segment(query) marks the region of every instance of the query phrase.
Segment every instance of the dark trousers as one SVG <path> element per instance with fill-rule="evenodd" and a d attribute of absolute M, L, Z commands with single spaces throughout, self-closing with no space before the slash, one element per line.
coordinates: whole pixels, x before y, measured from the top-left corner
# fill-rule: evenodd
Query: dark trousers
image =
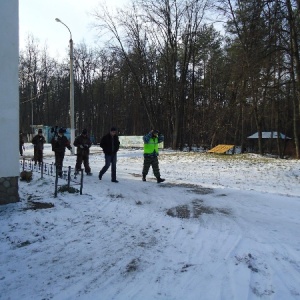
<path fill-rule="evenodd" d="M 39 163 L 39 164 L 43 162 L 43 150 L 38 149 L 34 148 L 34 159 L 35 165 L 38 161 Z"/>
<path fill-rule="evenodd" d="M 111 155 L 105 154 L 105 164 L 103 168 L 101 169 L 100 174 L 103 176 L 110 166 L 111 164 L 111 180 L 116 180 L 116 168 L 117 158 L 117 154 Z"/>
<path fill-rule="evenodd" d="M 145 177 L 148 173 L 150 166 L 152 166 L 153 171 L 154 175 L 156 178 L 160 178 L 160 174 L 158 158 L 157 156 L 144 156 L 144 161 L 143 170 L 142 172 Z"/>
<path fill-rule="evenodd" d="M 63 152 L 55 152 L 55 163 L 57 171 L 59 176 L 62 176 L 62 170 L 64 157 L 65 153 Z"/>
<path fill-rule="evenodd" d="M 82 162 L 83 162 L 85 170 L 86 173 L 90 173 L 91 171 L 89 164 L 89 155 L 87 155 L 77 154 L 76 169 L 77 170 L 81 170 L 81 166 Z"/>

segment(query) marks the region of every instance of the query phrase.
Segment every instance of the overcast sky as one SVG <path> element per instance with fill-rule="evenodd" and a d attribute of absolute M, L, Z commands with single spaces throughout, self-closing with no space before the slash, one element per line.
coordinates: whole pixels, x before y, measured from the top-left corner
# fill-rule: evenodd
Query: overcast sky
<path fill-rule="evenodd" d="M 62 24 L 55 21 L 55 18 L 59 18 L 63 22 L 71 29 L 74 44 L 79 43 L 84 41 L 91 46 L 95 45 L 96 31 L 91 28 L 91 23 L 95 20 L 89 14 L 96 8 L 99 3 L 107 3 L 108 6 L 117 7 L 121 7 L 128 3 L 128 0 L 47 0 L 19 0 L 19 22 L 20 32 L 19 30 L 20 49 L 24 49 L 28 35 L 31 34 L 39 40 L 41 47 L 47 45 L 50 55 L 53 56 L 62 58 L 67 54 L 70 36 L 68 30 Z"/>

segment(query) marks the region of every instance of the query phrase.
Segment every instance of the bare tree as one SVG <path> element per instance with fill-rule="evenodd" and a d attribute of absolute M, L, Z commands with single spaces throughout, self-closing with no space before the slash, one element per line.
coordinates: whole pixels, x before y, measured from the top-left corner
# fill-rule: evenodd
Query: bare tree
<path fill-rule="evenodd" d="M 147 1 L 138 1 L 132 5 L 131 11 L 119 11 L 119 16 L 113 17 L 104 6 L 100 11 L 93 13 L 99 23 L 97 28 L 108 30 L 113 36 L 118 43 L 119 48 L 131 71 L 138 87 L 143 105 L 147 115 L 150 126 L 154 126 L 163 122 L 157 116 L 154 104 L 162 103 L 167 110 L 169 129 L 172 136 L 172 145 L 175 149 L 182 141 L 181 136 L 184 128 L 187 80 L 188 67 L 191 60 L 192 52 L 192 47 L 195 38 L 195 34 L 199 28 L 208 5 L 208 1 L 166 1 L 168 0 L 161 1 L 145 0 Z M 155 49 L 160 55 L 160 61 L 156 68 L 161 68 L 162 72 L 156 75 L 151 65 L 153 62 L 153 53 L 150 49 Z M 154 79 L 156 79 L 156 84 L 162 87 L 158 90 L 159 94 L 153 92 L 152 88 Z M 130 50 L 136 51 L 134 56 L 129 56 Z M 159 98 L 154 100 L 154 95 Z"/>

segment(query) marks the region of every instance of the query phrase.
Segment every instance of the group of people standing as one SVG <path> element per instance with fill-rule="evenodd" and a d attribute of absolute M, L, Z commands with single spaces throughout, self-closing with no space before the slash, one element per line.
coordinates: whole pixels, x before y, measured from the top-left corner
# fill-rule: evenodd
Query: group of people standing
<path fill-rule="evenodd" d="M 144 161 L 142 173 L 142 180 L 145 181 L 151 165 L 158 184 L 166 180 L 161 178 L 160 174 L 158 158 L 159 152 L 159 143 L 164 142 L 164 136 L 157 130 L 151 130 L 150 132 L 143 136 L 144 146 Z M 103 150 L 105 158 L 105 163 L 99 174 L 99 180 L 102 180 L 103 176 L 111 165 L 111 181 L 115 183 L 119 182 L 116 176 L 117 153 L 119 150 L 120 142 L 117 133 L 116 127 L 112 127 L 109 132 L 101 138 L 100 146 Z M 86 175 L 92 175 L 89 160 L 90 148 L 92 144 L 91 140 L 86 129 L 83 129 L 82 133 L 76 137 L 73 144 L 77 149 L 77 156 L 75 169 L 75 173 L 81 172 L 81 166 L 83 162 Z M 70 142 L 64 134 L 64 129 L 60 128 L 51 141 L 52 149 L 55 154 L 55 164 L 58 172 L 58 176 L 62 177 L 62 170 L 64 157 L 66 148 L 71 151 L 72 149 Z M 43 153 L 44 143 L 46 143 L 45 137 L 43 136 L 42 129 L 39 129 L 37 135 L 32 139 L 32 143 L 34 146 L 34 159 L 35 164 L 43 162 Z"/>

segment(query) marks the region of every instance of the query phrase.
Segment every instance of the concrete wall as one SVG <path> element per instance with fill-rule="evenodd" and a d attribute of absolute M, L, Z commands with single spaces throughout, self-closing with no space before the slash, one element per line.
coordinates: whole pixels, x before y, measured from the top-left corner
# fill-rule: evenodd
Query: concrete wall
<path fill-rule="evenodd" d="M 119 136 L 120 146 L 120 147 L 127 148 L 143 148 L 144 146 L 143 136 Z M 164 142 L 158 144 L 159 149 L 163 149 L 164 147 Z"/>
<path fill-rule="evenodd" d="M 1 146 L 0 169 L 0 204 L 15 202 L 19 200 L 18 193 L 19 163 L 19 103 L 18 80 L 19 43 L 19 27 L 18 0 L 0 0 L 0 39 L 1 43 L 0 48 L 0 107 L 0 136 Z"/>

